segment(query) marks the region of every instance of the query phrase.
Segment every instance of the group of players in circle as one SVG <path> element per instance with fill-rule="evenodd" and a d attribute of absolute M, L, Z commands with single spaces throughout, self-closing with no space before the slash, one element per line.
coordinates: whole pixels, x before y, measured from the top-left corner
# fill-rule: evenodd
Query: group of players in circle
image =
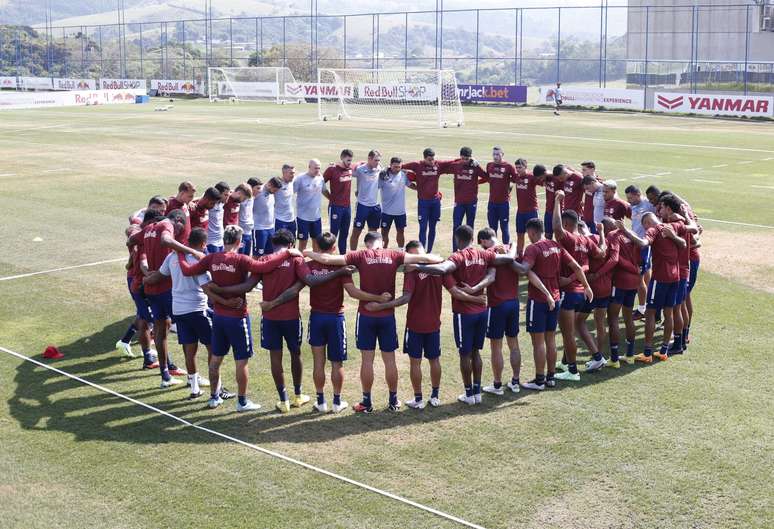
<path fill-rule="evenodd" d="M 403 349 L 410 359 L 410 377 L 415 396 L 404 403 L 414 409 L 440 405 L 442 289 L 451 294 L 453 331 L 465 391 L 457 399 L 471 406 L 481 402 L 482 392 L 495 395 L 554 387 L 558 381 L 579 381 L 576 335 L 592 353 L 584 372 L 641 362 L 663 361 L 686 350 L 693 311 L 690 294 L 697 278 L 701 229 L 689 204 L 676 194 L 649 186 L 644 197 L 635 185 L 625 188 L 626 201 L 618 197 L 616 181 L 599 177 L 594 162 L 582 162 L 580 171 L 561 163 L 549 171 L 540 163 L 529 170 L 526 159 L 507 162 L 501 147 L 493 147 L 491 162 L 482 167 L 466 146 L 455 160 L 437 161 L 433 149 L 424 149 L 422 160 L 406 163 L 396 156 L 383 168 L 378 150 L 369 151 L 366 161 L 354 165 L 352 151 L 347 149 L 323 173 L 320 160 L 311 160 L 305 173 L 296 176 L 293 165 L 283 165 L 282 175 L 265 181 L 253 177 L 231 189 L 224 181 L 206 189 L 198 199 L 192 182 L 182 182 L 175 197 L 153 196 L 146 207 L 131 215 L 126 234 L 130 257 L 127 265 L 129 289 L 137 310 L 136 319 L 116 346 L 132 356 L 130 342 L 136 332 L 144 355 L 144 369 L 160 369 L 162 389 L 184 383 L 175 376 L 187 375 L 192 399 L 209 386 L 212 409 L 237 395 L 237 412 L 259 409 L 248 397 L 248 360 L 253 356 L 253 338 L 246 293 L 262 289 L 260 343 L 270 354 L 271 371 L 279 398 L 275 408 L 284 413 L 311 401 L 302 391 L 302 326 L 298 293 L 309 286 L 308 342 L 313 353 L 314 407 L 318 412 L 339 412 L 349 407 L 342 394 L 348 336 L 344 312 L 344 293 L 359 301 L 355 328 L 356 346 L 361 352 L 362 401 L 352 407 L 356 412 L 371 413 L 376 348 L 381 352 L 391 412 L 400 409 L 395 353 L 399 347 L 394 309 L 407 304 Z M 453 253 L 447 259 L 432 253 L 443 203 L 438 180 L 448 174 L 454 179 Z M 527 276 L 526 330 L 531 336 L 536 375 L 522 382 L 519 341 L 519 276 Z M 416 191 L 419 239 L 406 242 L 406 189 Z M 488 227 L 474 232 L 479 185 L 489 184 Z M 231 349 L 236 363 L 236 395 L 222 387 L 220 366 Z M 171 321 L 185 355 L 185 371 L 174 365 L 166 344 Z M 482 386 L 482 350 L 488 337 L 491 345 L 492 385 Z M 198 374 L 196 358 L 199 343 L 207 348 L 209 381 Z M 644 351 L 635 355 L 635 320 L 645 319 Z M 515 244 L 510 241 L 510 197 L 514 187 L 517 203 Z M 293 393 L 289 396 L 283 369 L 283 348 L 290 352 Z M 425 401 L 421 358 L 429 361 L 431 394 Z M 326 359 L 330 364 L 333 399 L 330 409 L 325 397 Z M 330 231 L 323 231 L 321 217 L 322 197 L 328 200 Z M 503 340 L 510 354 L 511 378 L 504 381 Z M 545 213 L 539 218 L 537 186 L 545 189 Z M 356 182 L 355 218 L 350 231 L 352 181 Z M 562 334 L 563 356 L 558 360 L 555 335 L 558 326 Z M 402 294 L 396 296 L 396 274 L 404 271 Z M 663 340 L 654 344 L 658 320 L 663 323 Z M 621 351 L 620 318 L 625 322 L 625 351 Z M 398 249 L 388 248 L 393 224 Z M 585 324 L 592 314 L 594 333 Z M 357 249 L 364 229 L 363 248 Z"/>

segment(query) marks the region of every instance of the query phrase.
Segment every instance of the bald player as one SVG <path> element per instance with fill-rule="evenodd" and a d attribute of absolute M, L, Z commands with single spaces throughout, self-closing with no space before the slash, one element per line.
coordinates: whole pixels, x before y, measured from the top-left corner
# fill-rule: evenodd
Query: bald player
<path fill-rule="evenodd" d="M 321 214 L 321 205 L 322 191 L 324 187 L 324 178 L 321 172 L 321 165 L 318 159 L 309 160 L 307 171 L 296 177 L 293 182 L 293 189 L 296 195 L 299 251 L 303 251 L 306 247 L 309 239 L 315 240 L 322 233 Z"/>

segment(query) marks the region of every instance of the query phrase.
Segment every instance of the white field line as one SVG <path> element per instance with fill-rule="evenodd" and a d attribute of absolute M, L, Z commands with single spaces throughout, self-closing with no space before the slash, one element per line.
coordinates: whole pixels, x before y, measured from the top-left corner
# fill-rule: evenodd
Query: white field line
<path fill-rule="evenodd" d="M 189 427 L 234 443 L 280 460 L 312 471 L 374 493 L 456 523 L 474 529 L 484 529 L 483 527 L 463 519 L 403 497 L 377 488 L 287 456 L 275 451 L 267 449 L 206 427 L 196 424 L 153 406 L 64 371 L 1 346 L 0 351 L 54 372 L 108 394 L 120 398 Z"/>
<path fill-rule="evenodd" d="M 762 161 L 769 161 L 774 160 L 774 157 L 766 157 L 768 158 L 763 158 Z"/>
<path fill-rule="evenodd" d="M 0 174 L 0 177 L 5 177 L 14 176 L 17 174 L 15 173 L 3 173 L 5 174 Z"/>
<path fill-rule="evenodd" d="M 693 172 L 702 170 L 702 168 L 700 167 L 696 167 L 692 168 L 687 168 L 683 170 L 686 172 Z"/>
<path fill-rule="evenodd" d="M 751 185 L 750 187 L 754 188 L 765 189 L 774 189 L 774 186 L 758 185 Z"/>
<path fill-rule="evenodd" d="M 753 161 L 749 161 L 749 160 L 747 161 L 743 161 L 737 162 L 738 164 L 743 165 L 755 163 Z"/>
<path fill-rule="evenodd" d="M 706 221 L 726 224 L 743 226 L 750 227 L 766 228 L 770 229 L 774 229 L 774 226 L 748 223 L 737 222 L 706 218 L 699 218 L 700 222 L 704 222 Z"/>
<path fill-rule="evenodd" d="M 68 168 L 56 168 L 54 169 L 42 170 L 42 173 L 50 173 L 61 172 L 65 172 L 71 170 Z"/>
<path fill-rule="evenodd" d="M 728 167 L 728 164 L 716 164 L 718 165 L 713 165 L 712 168 L 719 168 Z"/>
<path fill-rule="evenodd" d="M 715 180 L 697 179 L 692 179 L 692 181 L 705 183 L 716 184 L 721 184 L 724 182 Z"/>
<path fill-rule="evenodd" d="M 127 258 L 118 258 L 82 264 L 69 266 L 46 270 L 4 277 L 0 277 L 0 281 L 5 281 L 35 276 L 80 268 L 96 266 L 103 264 L 114 263 L 127 260 Z"/>
<path fill-rule="evenodd" d="M 655 173 L 654 177 L 655 176 L 658 177 L 667 176 L 665 175 L 670 175 L 673 173 L 670 171 L 666 171 L 668 172 L 663 172 Z"/>

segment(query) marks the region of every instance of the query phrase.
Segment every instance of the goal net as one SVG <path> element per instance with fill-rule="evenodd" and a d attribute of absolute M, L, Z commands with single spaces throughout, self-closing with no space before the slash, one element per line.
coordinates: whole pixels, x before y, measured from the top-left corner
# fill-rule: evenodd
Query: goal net
<path fill-rule="evenodd" d="M 211 102 L 222 100 L 251 101 L 265 101 L 274 102 L 279 104 L 288 102 L 299 103 L 304 101 L 297 96 L 289 96 L 285 90 L 286 83 L 297 83 L 289 67 L 230 67 L 222 68 L 210 67 L 208 71 L 208 94 Z"/>
<path fill-rule="evenodd" d="M 318 114 L 320 120 L 353 119 L 382 119 L 428 123 L 434 123 L 442 127 L 464 125 L 463 115 L 454 70 L 437 70 L 337 69 L 319 68 L 318 73 L 318 83 L 321 88 L 332 85 L 332 89 L 327 90 L 328 96 L 318 98 Z"/>

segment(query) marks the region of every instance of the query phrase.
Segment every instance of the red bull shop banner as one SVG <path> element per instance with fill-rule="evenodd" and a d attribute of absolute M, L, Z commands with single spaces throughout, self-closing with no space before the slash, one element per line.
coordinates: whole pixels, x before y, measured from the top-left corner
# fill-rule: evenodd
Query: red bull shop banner
<path fill-rule="evenodd" d="M 69 106 L 80 106 L 126 104 L 134 104 L 138 95 L 146 95 L 146 89 L 126 89 L 122 90 L 106 90 L 31 92 L 6 92 L 0 93 L 0 110 L 60 107 Z"/>
<path fill-rule="evenodd" d="M 198 92 L 195 82 L 192 80 L 161 80 L 155 79 L 150 81 L 150 88 L 164 94 L 197 94 Z"/>

